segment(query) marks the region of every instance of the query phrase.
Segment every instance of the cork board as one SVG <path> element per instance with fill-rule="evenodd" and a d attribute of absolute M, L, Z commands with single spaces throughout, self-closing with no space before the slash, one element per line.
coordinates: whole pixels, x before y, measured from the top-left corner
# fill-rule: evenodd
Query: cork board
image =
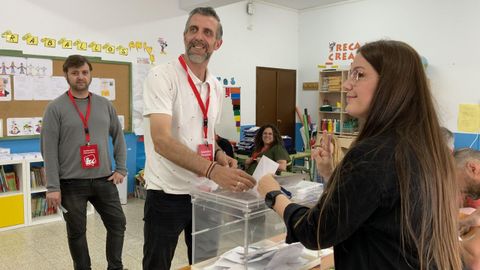
<path fill-rule="evenodd" d="M 115 98 L 112 102 L 118 115 L 124 115 L 125 132 L 131 132 L 132 128 L 132 103 L 131 99 L 132 88 L 131 63 L 127 62 L 104 61 L 99 58 L 88 58 L 91 63 L 93 68 L 92 77 L 99 78 L 110 78 L 115 80 Z M 14 100 L 13 98 L 9 101 L 4 101 L 0 102 L 0 119 L 3 119 L 2 124 L 2 129 L 3 135 L 0 139 L 14 139 L 38 137 L 38 135 L 28 136 L 7 136 L 7 118 L 19 118 L 42 117 L 45 109 L 50 100 Z M 0 56 L 6 56 L 49 59 L 53 60 L 53 76 L 64 76 L 62 68 L 65 58 L 50 56 L 25 55 L 17 51 L 4 51 L 0 50 Z M 15 91 L 15 85 L 12 84 L 13 92 Z"/>

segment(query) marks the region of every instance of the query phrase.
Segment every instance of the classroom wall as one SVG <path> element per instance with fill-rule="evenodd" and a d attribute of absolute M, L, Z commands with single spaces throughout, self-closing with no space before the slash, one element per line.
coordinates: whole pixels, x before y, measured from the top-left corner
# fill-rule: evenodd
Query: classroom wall
<path fill-rule="evenodd" d="M 234 76 L 237 85 L 241 87 L 241 125 L 255 125 L 256 77 L 256 66 L 292 69 L 298 69 L 298 11 L 263 3 L 255 2 L 255 14 L 251 16 L 246 13 L 246 1 L 237 3 L 215 9 L 221 19 L 224 30 L 223 43 L 220 49 L 214 53 L 209 65 L 210 70 L 217 76 L 229 79 Z M 158 64 L 176 59 L 180 53 L 184 53 L 183 33 L 187 15 L 139 24 L 133 24 L 129 27 L 109 30 L 110 34 L 118 37 L 120 41 L 127 41 L 125 33 L 134 33 L 141 40 L 145 40 L 150 44 L 155 44 L 160 36 L 168 41 L 167 54 L 158 57 Z"/>
<path fill-rule="evenodd" d="M 313 81 L 318 79 L 318 73 L 317 64 L 324 63 L 328 53 L 328 44 L 332 41 L 349 43 L 358 41 L 363 43 L 380 39 L 395 39 L 407 42 L 428 60 L 427 73 L 431 83 L 433 95 L 437 103 L 441 123 L 453 131 L 457 132 L 458 105 L 464 103 L 480 104 L 480 90 L 477 81 L 480 58 L 477 47 L 480 40 L 476 30 L 480 24 L 478 13 L 480 9 L 480 1 L 474 0 L 457 1 L 451 0 L 405 0 L 401 1 L 391 0 L 366 0 L 362 1 L 352 1 L 346 4 L 337 5 L 309 10 L 301 13 L 299 19 L 299 86 L 304 81 Z M 300 90 L 298 103 L 312 111 L 318 111 L 318 93 Z M 470 134 L 468 140 L 473 140 L 476 135 Z"/>
<path fill-rule="evenodd" d="M 365 42 L 382 38 L 400 39 L 407 42 L 417 49 L 429 62 L 427 71 L 438 106 L 442 123 L 453 131 L 457 131 L 456 125 L 458 103 L 480 103 L 480 92 L 475 79 L 476 69 L 480 56 L 475 49 L 480 38 L 475 31 L 480 22 L 476 13 L 480 8 L 480 3 L 475 0 L 456 1 L 452 0 L 406 0 L 402 1 L 386 0 L 362 0 L 321 8 L 312 9 L 300 12 L 266 3 L 255 1 L 255 14 L 251 16 L 245 13 L 247 0 L 216 9 L 220 16 L 225 30 L 223 46 L 213 55 L 210 67 L 213 73 L 223 78 L 235 77 L 238 86 L 242 87 L 241 101 L 241 126 L 255 125 L 255 66 L 297 69 L 297 103 L 301 109 L 307 107 L 311 113 L 318 110 L 318 93 L 311 91 L 302 91 L 301 82 L 318 80 L 317 65 L 323 63 L 328 53 L 329 41 L 346 42 Z M 9 30 L 23 34 L 29 32 L 41 36 L 76 38 L 103 43 L 108 42 L 126 45 L 133 40 L 145 41 L 152 46 L 158 63 L 176 59 L 184 50 L 182 34 L 187 16 L 185 12 L 178 12 L 176 17 L 137 21 L 127 18 L 119 23 L 106 22 L 99 24 L 98 13 L 77 13 L 73 4 L 66 9 L 52 8 L 48 1 L 15 0 L 2 2 L 2 19 L 0 23 L 0 31 Z M 117 55 L 46 48 L 42 46 L 19 46 L 6 43 L 0 38 L 1 49 L 22 50 L 26 53 L 65 56 L 75 53 L 101 57 L 106 60 L 129 61 L 135 64 L 137 57 L 148 57 L 145 51 L 133 49 L 127 57 Z M 475 134 L 457 134 L 459 145 L 470 145 L 475 138 Z M 169 41 L 164 55 L 159 54 L 158 37 Z M 137 147 L 141 142 L 128 145 L 137 156 Z M 143 161 L 135 156 L 132 166 L 137 169 L 136 163 Z M 91 9 L 106 8 L 102 5 L 91 5 Z M 113 9 L 104 9 L 105 13 L 114 13 Z M 478 139 L 473 145 L 479 147 Z M 1 141 L 2 146 L 10 141 Z"/>
<path fill-rule="evenodd" d="M 149 21 L 145 20 L 134 21 L 127 17 L 118 24 L 107 19 L 113 17 L 105 15 L 104 23 L 99 23 L 99 17 L 102 12 L 95 9 L 105 9 L 104 12 L 114 12 L 103 4 L 90 5 L 90 13 L 81 12 L 88 3 L 82 3 L 82 7 L 75 9 L 75 5 L 69 5 L 61 2 L 19 0 L 2 3 L 2 10 L 10 12 L 4 12 L 0 21 L 0 31 L 10 30 L 21 35 L 28 33 L 41 37 L 79 39 L 90 42 L 120 44 L 127 46 L 131 40 L 146 42 L 153 48 L 157 64 L 176 59 L 184 50 L 182 34 L 187 16 L 185 11 L 181 12 L 175 11 L 180 15 L 169 19 L 158 18 Z M 241 125 L 246 126 L 255 124 L 255 67 L 260 66 L 293 69 L 298 67 L 298 13 L 293 10 L 257 3 L 254 16 L 247 15 L 245 11 L 246 1 L 217 9 L 225 30 L 224 43 L 220 49 L 212 58 L 210 69 L 217 75 L 223 78 L 235 77 L 236 85 L 241 87 Z M 64 56 L 77 53 L 83 55 L 100 57 L 105 60 L 132 62 L 134 71 L 133 86 L 136 91 L 141 91 L 141 80 L 135 80 L 136 58 L 149 58 L 144 50 L 132 49 L 127 57 L 116 54 L 94 53 L 89 50 L 80 52 L 75 49 L 47 48 L 42 45 L 30 46 L 21 41 L 17 44 L 6 43 L 4 39 L 0 39 L 0 47 L 4 49 L 21 50 L 26 54 Z M 129 192 L 133 192 L 133 177 L 139 167 L 137 165 L 144 162 L 143 145 L 133 134 L 127 134 L 129 181 Z M 38 151 L 38 139 L 28 139 L 26 140 L 0 140 L 0 146 L 12 148 L 13 152 Z M 159 38 L 163 38 L 169 42 L 164 54 L 160 54 Z M 106 1 L 111 4 L 116 4 L 111 1 Z M 145 4 L 150 1 L 141 1 Z M 122 9 L 127 5 L 121 5 Z"/>

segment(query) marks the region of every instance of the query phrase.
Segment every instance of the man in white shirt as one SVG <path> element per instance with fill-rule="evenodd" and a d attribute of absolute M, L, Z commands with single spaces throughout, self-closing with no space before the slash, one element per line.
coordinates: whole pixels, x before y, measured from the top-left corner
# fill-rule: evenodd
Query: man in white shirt
<path fill-rule="evenodd" d="M 171 263 L 180 233 L 185 230 L 185 239 L 188 249 L 189 262 L 192 263 L 191 233 L 192 229 L 191 200 L 190 193 L 192 189 L 214 190 L 217 186 L 237 192 L 245 191 L 255 186 L 255 180 L 243 171 L 236 168 L 236 161 L 221 152 L 215 143 L 214 125 L 219 120 L 223 95 L 221 85 L 207 69 L 210 55 L 221 46 L 223 32 L 219 17 L 211 7 L 194 9 L 190 14 L 184 32 L 185 54 L 179 56 L 178 60 L 151 69 L 144 85 L 145 150 L 146 154 L 145 176 L 147 187 L 147 195 L 145 203 L 144 216 L 145 225 L 144 230 L 144 248 L 143 269 L 170 269 Z"/>

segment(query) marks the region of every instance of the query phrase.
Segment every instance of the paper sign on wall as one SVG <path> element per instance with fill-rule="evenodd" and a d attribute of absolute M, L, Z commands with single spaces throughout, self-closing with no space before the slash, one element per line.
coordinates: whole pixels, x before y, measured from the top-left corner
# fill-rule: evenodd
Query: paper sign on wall
<path fill-rule="evenodd" d="M 458 125 L 457 127 L 458 131 L 468 132 L 472 132 L 475 133 L 480 132 L 480 104 L 460 104 L 459 106 L 458 121 Z"/>

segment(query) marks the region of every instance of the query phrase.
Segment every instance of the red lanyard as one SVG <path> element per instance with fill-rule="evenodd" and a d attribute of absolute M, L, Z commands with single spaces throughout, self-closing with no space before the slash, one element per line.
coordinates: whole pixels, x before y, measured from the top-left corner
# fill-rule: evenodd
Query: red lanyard
<path fill-rule="evenodd" d="M 71 90 L 69 90 L 68 93 L 71 103 L 73 104 L 77 111 L 83 124 L 84 128 L 85 135 L 87 144 L 89 144 L 90 140 L 90 138 L 88 126 L 88 118 L 89 120 L 91 106 L 90 93 L 89 94 L 88 99 L 88 103 L 87 107 L 86 116 L 84 116 L 82 112 L 79 109 L 73 96 L 71 92 Z"/>
<path fill-rule="evenodd" d="M 201 98 L 200 94 L 195 85 L 190 75 L 189 75 L 187 66 L 183 57 L 183 55 L 180 55 L 178 59 L 180 63 L 186 72 L 188 81 L 200 107 L 203 114 L 203 128 L 204 136 L 205 140 L 207 140 L 208 128 L 208 113 L 210 98 L 210 86 L 207 82 L 208 89 L 207 98 L 205 105 L 203 102 Z"/>

